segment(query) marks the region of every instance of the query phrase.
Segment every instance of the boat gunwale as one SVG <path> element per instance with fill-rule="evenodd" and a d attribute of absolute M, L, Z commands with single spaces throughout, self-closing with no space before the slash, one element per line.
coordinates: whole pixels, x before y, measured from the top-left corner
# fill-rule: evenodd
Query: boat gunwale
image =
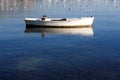
<path fill-rule="evenodd" d="M 69 21 L 67 22 L 72 21 L 76 21 L 86 19 L 91 18 L 89 19 L 93 18 L 94 20 L 94 17 L 83 17 L 79 18 L 45 18 L 48 20 L 41 20 L 41 18 L 26 18 L 23 20 L 28 21 L 39 21 L 43 22 L 41 21 L 46 22 L 48 22 L 57 21 L 55 22 L 60 21 L 67 21 L 65 22 Z"/>

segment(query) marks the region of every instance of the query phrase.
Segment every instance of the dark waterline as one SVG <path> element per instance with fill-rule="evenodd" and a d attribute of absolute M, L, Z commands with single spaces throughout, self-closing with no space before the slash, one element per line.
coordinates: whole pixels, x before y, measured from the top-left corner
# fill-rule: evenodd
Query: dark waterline
<path fill-rule="evenodd" d="M 120 5 L 119 7 L 120 1 L 118 0 L 103 0 L 99 1 L 91 0 L 62 0 L 24 0 L 20 1 L 16 0 L 10 1 L 12 0 L 0 0 L 0 57 L 0 80 L 119 80 L 120 78 L 120 36 L 119 38 L 120 32 Z M 91 16 L 91 15 L 95 16 L 94 26 L 87 28 L 80 28 L 77 30 L 72 28 L 68 29 L 45 29 L 25 29 L 24 17 L 41 17 L 44 13 L 49 17 L 72 17 Z M 79 32 L 76 33 L 74 32 L 75 30 Z"/>

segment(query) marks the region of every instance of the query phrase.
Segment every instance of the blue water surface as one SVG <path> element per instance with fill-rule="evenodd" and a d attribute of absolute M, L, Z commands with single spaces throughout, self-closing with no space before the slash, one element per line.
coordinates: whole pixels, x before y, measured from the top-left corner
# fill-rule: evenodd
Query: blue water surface
<path fill-rule="evenodd" d="M 120 80 L 120 36 L 119 38 L 120 32 L 120 1 L 118 0 L 96 0 L 98 1 L 92 0 L 36 0 L 24 0 L 20 1 L 16 0 L 11 1 L 7 0 L 0 0 L 0 80 Z M 54 32 L 49 32 L 42 30 L 46 33 L 44 34 L 39 30 L 31 31 L 27 31 L 24 20 L 25 17 L 40 17 L 45 14 L 49 17 L 61 17 L 66 18 L 86 16 L 94 16 L 95 18 L 92 28 L 88 28 L 91 32 L 86 31 L 85 33 L 75 34 Z M 85 35 L 86 32 L 91 35 Z M 82 33 L 83 28 L 80 29 Z"/>

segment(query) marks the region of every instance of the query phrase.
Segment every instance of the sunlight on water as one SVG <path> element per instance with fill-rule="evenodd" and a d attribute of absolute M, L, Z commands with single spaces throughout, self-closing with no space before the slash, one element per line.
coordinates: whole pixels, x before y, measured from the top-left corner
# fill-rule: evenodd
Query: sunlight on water
<path fill-rule="evenodd" d="M 35 12 L 41 16 L 41 15 L 46 14 L 52 16 L 58 15 L 56 16 L 60 17 L 58 16 L 62 16 L 64 15 L 69 17 L 72 16 L 78 15 L 78 12 L 80 16 L 80 14 L 95 13 L 100 12 L 98 13 L 106 12 L 110 13 L 109 12 L 119 11 L 120 9 L 120 5 L 119 7 L 120 1 L 118 0 L 37 0 L 39 1 L 33 0 L 24 0 L 20 1 L 14 0 L 10 1 L 12 0 L 0 0 L 0 15 L 1 17 L 5 16 L 10 17 L 26 16 L 31 15 L 29 16 L 38 17 L 34 15 L 33 16 L 34 12 Z"/>

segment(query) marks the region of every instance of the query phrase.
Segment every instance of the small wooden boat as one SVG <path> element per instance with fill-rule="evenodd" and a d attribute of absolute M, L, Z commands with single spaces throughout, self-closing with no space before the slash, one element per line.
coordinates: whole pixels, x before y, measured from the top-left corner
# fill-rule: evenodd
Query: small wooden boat
<path fill-rule="evenodd" d="M 89 17 L 74 18 L 48 18 L 45 16 L 41 17 L 43 18 L 25 18 L 26 27 L 30 28 L 39 27 L 53 27 L 57 28 L 57 27 L 61 28 L 66 27 L 78 27 L 91 26 L 93 24 L 94 18 L 93 16 Z"/>

